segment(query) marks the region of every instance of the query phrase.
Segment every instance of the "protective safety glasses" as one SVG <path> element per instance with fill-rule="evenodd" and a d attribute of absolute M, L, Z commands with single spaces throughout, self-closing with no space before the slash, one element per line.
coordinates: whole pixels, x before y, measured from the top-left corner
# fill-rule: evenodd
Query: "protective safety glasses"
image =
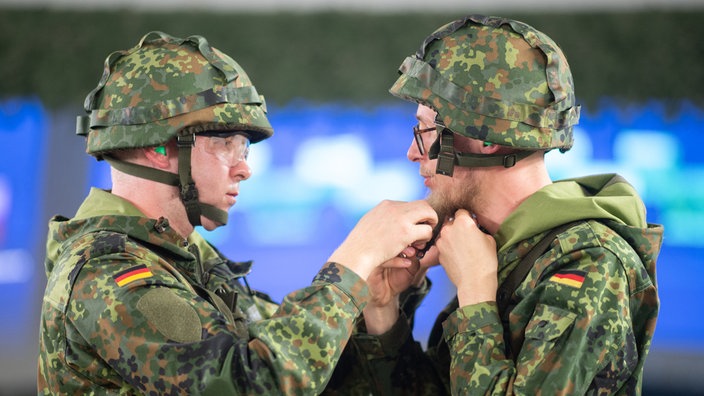
<path fill-rule="evenodd" d="M 421 129 L 419 124 L 416 124 L 413 128 L 413 132 L 415 141 L 417 145 L 419 151 L 421 155 L 425 155 L 427 151 L 426 147 L 430 147 L 434 143 L 437 138 L 437 127 L 432 127 Z"/>
<path fill-rule="evenodd" d="M 237 166 L 240 162 L 248 160 L 250 142 L 247 136 L 240 134 L 234 134 L 230 131 L 224 132 L 219 132 L 209 131 L 196 134 L 197 136 L 206 138 L 198 141 L 198 144 L 203 144 L 206 152 L 214 155 L 224 162 L 232 166 Z"/>

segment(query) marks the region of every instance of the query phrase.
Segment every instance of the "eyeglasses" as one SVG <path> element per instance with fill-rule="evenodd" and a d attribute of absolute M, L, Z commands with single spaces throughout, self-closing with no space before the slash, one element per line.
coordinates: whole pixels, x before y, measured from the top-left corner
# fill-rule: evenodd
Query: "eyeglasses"
<path fill-rule="evenodd" d="M 203 141 L 205 151 L 214 155 L 224 162 L 232 166 L 237 166 L 240 162 L 248 160 L 250 142 L 246 135 L 238 134 L 232 134 L 232 132 L 223 133 L 213 132 L 204 132 L 197 135 L 205 138 Z"/>
<path fill-rule="evenodd" d="M 413 132 L 415 141 L 419 151 L 421 155 L 425 155 L 427 151 L 425 147 L 430 147 L 435 141 L 437 138 L 437 127 L 432 127 L 421 129 L 419 124 L 416 124 L 413 128 Z"/>

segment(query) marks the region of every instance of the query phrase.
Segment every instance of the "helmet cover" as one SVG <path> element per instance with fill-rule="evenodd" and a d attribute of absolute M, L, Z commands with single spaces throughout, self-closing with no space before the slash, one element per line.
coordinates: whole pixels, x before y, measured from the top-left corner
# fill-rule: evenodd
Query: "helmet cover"
<path fill-rule="evenodd" d="M 437 121 L 454 132 L 464 136 L 520 149 L 533 150 L 558 148 L 564 152 L 573 146 L 572 126 L 577 124 L 579 117 L 579 106 L 575 104 L 574 85 L 567 60 L 558 45 L 545 34 L 524 23 L 503 18 L 472 15 L 443 26 L 426 38 L 416 55 L 406 58 L 400 68 L 400 76 L 389 91 L 395 96 L 433 108 L 438 113 Z"/>
<path fill-rule="evenodd" d="M 77 135 L 87 136 L 87 153 L 101 157 L 102 153 L 121 149 L 147 147 L 164 144 L 186 127 L 191 131 L 220 130 L 235 130 L 244 132 L 254 144 L 273 135 L 273 130 L 266 116 L 266 106 L 263 96 L 259 95 L 242 67 L 230 57 L 209 45 L 205 38 L 196 36 L 180 39 L 161 32 L 150 32 L 141 39 L 138 45 L 128 50 L 114 52 L 105 59 L 103 74 L 98 86 L 87 96 L 84 106 L 89 116 L 79 116 L 77 124 Z"/>

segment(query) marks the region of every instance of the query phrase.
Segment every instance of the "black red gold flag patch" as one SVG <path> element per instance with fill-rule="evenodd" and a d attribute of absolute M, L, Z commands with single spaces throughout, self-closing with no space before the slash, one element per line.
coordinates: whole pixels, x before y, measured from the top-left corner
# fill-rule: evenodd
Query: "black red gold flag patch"
<path fill-rule="evenodd" d="M 146 267 L 147 266 L 143 264 L 128 269 L 120 272 L 112 277 L 116 282 L 118 286 L 122 287 L 136 280 L 149 278 L 153 276 L 152 272 Z"/>
<path fill-rule="evenodd" d="M 569 270 L 565 270 L 559 272 L 554 275 L 548 280 L 575 288 L 581 288 L 585 278 L 585 271 Z"/>

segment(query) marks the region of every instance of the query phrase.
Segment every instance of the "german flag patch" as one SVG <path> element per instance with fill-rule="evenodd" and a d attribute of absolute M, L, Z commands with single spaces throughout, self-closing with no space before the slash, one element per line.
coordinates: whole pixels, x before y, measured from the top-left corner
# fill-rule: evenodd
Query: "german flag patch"
<path fill-rule="evenodd" d="M 584 271 L 570 270 L 565 270 L 559 272 L 552 276 L 549 280 L 560 284 L 580 289 L 584 281 L 586 273 Z"/>
<path fill-rule="evenodd" d="M 114 279 L 117 285 L 121 287 L 140 279 L 144 279 L 149 278 L 153 276 L 152 272 L 145 266 L 147 265 L 142 264 L 128 269 L 120 272 L 113 276 Z"/>

